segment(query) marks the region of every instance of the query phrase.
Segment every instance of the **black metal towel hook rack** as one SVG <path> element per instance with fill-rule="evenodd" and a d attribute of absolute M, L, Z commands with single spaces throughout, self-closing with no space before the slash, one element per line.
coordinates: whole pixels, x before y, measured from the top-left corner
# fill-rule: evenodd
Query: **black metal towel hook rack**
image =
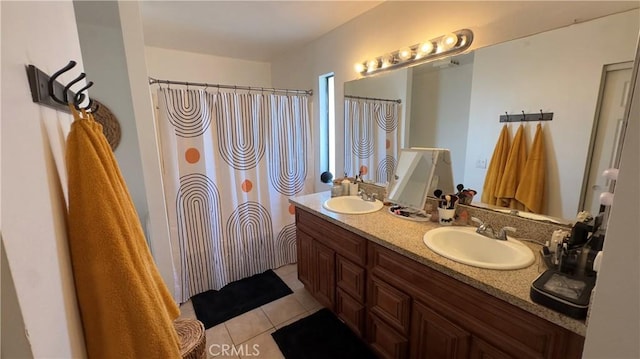
<path fill-rule="evenodd" d="M 87 76 L 84 72 L 67 84 L 64 85 L 56 79 L 60 76 L 75 67 L 77 63 L 71 60 L 68 64 L 50 76 L 32 64 L 26 66 L 26 70 L 33 102 L 64 112 L 70 113 L 69 104 L 73 104 L 77 109 L 81 109 L 94 111 L 97 109 L 93 105 L 94 101 L 89 98 L 89 104 L 82 108 L 80 108 L 80 104 L 88 97 L 83 93 L 94 84 L 90 80 L 85 86 L 76 93 L 71 90 L 71 87 Z"/>
<path fill-rule="evenodd" d="M 548 121 L 553 121 L 553 112 L 543 112 L 541 108 L 539 113 L 526 113 L 523 110 L 521 114 L 509 114 L 506 111 L 505 114 L 499 116 L 499 122 L 525 122 Z"/>

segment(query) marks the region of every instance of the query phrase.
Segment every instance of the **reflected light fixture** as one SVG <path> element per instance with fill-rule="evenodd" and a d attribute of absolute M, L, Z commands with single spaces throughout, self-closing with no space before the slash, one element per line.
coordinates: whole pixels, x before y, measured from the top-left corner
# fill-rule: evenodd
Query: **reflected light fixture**
<path fill-rule="evenodd" d="M 355 64 L 355 70 L 362 75 L 366 76 L 383 71 L 398 68 L 416 65 L 422 63 L 440 59 L 462 52 L 469 48 L 473 40 L 473 32 L 468 29 L 463 29 L 411 46 L 402 48 L 389 54 L 381 56 Z"/>

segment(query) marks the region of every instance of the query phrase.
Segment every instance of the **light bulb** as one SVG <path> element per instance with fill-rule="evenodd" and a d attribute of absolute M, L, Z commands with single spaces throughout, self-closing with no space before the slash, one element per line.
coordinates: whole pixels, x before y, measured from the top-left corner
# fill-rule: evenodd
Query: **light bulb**
<path fill-rule="evenodd" d="M 399 60 L 405 61 L 411 58 L 412 57 L 412 53 L 411 49 L 407 47 L 408 48 L 403 48 L 398 51 L 398 57 L 401 59 Z"/>
<path fill-rule="evenodd" d="M 444 35 L 440 40 L 440 41 L 438 45 L 438 51 L 441 52 L 446 51 L 451 49 L 457 44 L 458 40 L 458 39 L 457 35 L 453 33 L 451 33 Z"/>
<path fill-rule="evenodd" d="M 394 59 L 393 55 L 388 54 L 382 57 L 382 61 L 381 68 L 383 69 L 393 65 L 393 59 Z"/>
<path fill-rule="evenodd" d="M 377 69 L 378 65 L 378 60 L 376 59 L 372 59 L 367 62 L 367 72 L 371 72 Z"/>
<path fill-rule="evenodd" d="M 362 73 L 365 69 L 365 65 L 362 63 L 356 63 L 354 66 L 355 71 L 359 73 Z"/>
<path fill-rule="evenodd" d="M 434 47 L 432 42 L 431 41 L 427 41 L 419 46 L 418 51 L 422 56 L 430 54 L 433 51 Z"/>

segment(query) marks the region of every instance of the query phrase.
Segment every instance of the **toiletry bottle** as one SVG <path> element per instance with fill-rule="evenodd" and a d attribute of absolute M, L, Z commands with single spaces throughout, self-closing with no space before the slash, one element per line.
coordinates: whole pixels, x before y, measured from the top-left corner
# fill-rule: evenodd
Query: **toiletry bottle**
<path fill-rule="evenodd" d="M 348 179 L 346 171 L 345 174 L 344 178 L 341 183 L 342 189 L 342 194 L 343 196 L 347 196 L 350 195 L 349 190 L 350 181 Z"/>

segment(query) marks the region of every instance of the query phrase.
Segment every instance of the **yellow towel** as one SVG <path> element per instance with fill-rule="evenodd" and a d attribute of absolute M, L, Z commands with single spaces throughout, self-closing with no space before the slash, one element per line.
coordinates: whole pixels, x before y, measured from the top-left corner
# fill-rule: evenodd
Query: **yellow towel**
<path fill-rule="evenodd" d="M 102 126 L 92 119 L 80 119 L 78 113 L 72 108 L 75 119 L 67 140 L 66 160 L 68 169 L 69 203 L 68 223 L 69 229 L 69 245 L 77 297 L 81 315 L 88 358 L 180 358 L 179 341 L 172 322 L 179 314 L 178 308 L 161 278 L 148 249 L 143 232 L 130 196 L 108 143 L 102 133 Z"/>
<path fill-rule="evenodd" d="M 502 129 L 495 147 L 486 175 L 482 193 L 481 201 L 490 204 L 495 205 L 497 200 L 495 193 L 500 183 L 506 163 L 509 150 L 509 133 L 507 125 L 505 124 Z"/>
<path fill-rule="evenodd" d="M 525 165 L 524 171 L 516 193 L 516 199 L 524 204 L 527 211 L 538 213 L 543 213 L 546 169 L 546 157 L 544 149 L 544 138 L 541 124 L 538 124 L 532 145 L 532 149 Z"/>
<path fill-rule="evenodd" d="M 497 205 L 520 210 L 524 210 L 524 205 L 516 200 L 515 195 L 523 173 L 527 158 L 525 138 L 524 137 L 524 127 L 521 123 L 514 138 L 508 157 L 503 176 L 496 192 L 497 201 Z"/>

